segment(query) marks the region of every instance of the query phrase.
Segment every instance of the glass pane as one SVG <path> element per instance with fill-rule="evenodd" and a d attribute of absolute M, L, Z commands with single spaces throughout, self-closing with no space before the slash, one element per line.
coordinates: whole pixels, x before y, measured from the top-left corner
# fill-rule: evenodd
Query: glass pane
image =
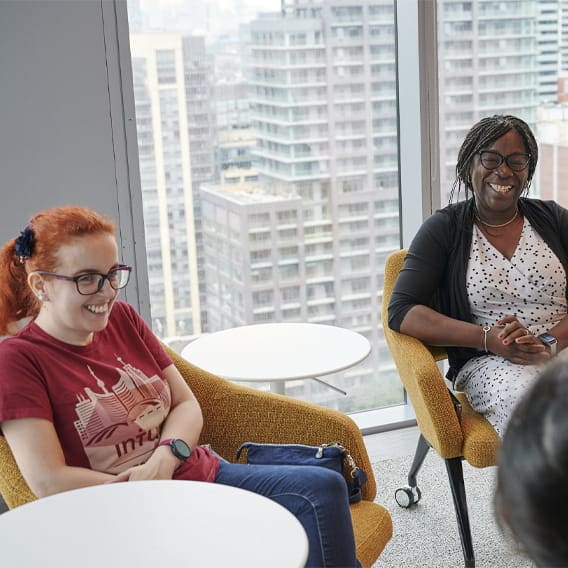
<path fill-rule="evenodd" d="M 368 337 L 374 349 L 365 362 L 327 380 L 349 392 L 346 397 L 312 380 L 288 383 L 287 393 L 348 412 L 403 403 L 403 393 L 381 331 L 380 314 L 385 256 L 400 247 L 399 222 L 394 0 L 361 0 L 355 6 L 332 0 L 231 0 L 221 1 L 129 0 L 128 6 L 153 327 L 156 333 L 178 349 L 186 336 L 254 323 L 302 321 L 347 327 Z"/>
<path fill-rule="evenodd" d="M 438 0 L 438 57 L 439 79 L 441 205 L 446 206 L 455 176 L 455 166 L 459 149 L 469 129 L 481 118 L 495 114 L 513 114 L 527 121 L 536 135 L 540 102 L 556 100 L 556 76 L 551 78 L 546 74 L 558 65 L 558 35 L 549 33 L 557 23 L 546 11 L 554 2 L 529 2 L 522 0 L 459 0 Z M 535 176 L 532 193 L 538 192 L 538 181 Z M 551 49 L 556 55 L 543 57 L 544 53 Z"/>

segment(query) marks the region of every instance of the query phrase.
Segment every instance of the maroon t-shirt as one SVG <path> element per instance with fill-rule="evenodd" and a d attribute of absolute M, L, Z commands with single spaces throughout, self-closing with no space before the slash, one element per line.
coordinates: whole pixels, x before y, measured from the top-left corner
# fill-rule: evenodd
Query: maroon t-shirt
<path fill-rule="evenodd" d="M 116 474 L 128 468 L 145 462 L 158 444 L 162 425 L 171 408 L 170 389 L 161 371 L 173 363 L 152 332 L 133 308 L 124 302 L 116 301 L 113 307 L 107 327 L 93 336 L 93 341 L 87 346 L 71 345 L 53 338 L 32 322 L 13 336 L 0 341 L 0 422 L 20 418 L 43 418 L 53 422 L 63 450 L 67 465 L 87 468 L 103 472 Z M 177 470 L 174 477 L 202 481 L 213 481 L 219 465 L 219 459 L 205 447 L 196 447 L 187 462 Z"/>

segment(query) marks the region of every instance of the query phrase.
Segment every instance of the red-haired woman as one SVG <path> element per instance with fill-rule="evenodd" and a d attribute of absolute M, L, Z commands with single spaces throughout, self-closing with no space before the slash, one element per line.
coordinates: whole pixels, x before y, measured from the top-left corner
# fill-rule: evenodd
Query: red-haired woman
<path fill-rule="evenodd" d="M 12 334 L 0 343 L 0 427 L 28 484 L 38 497 L 81 487 L 109 482 L 172 478 L 222 483 L 250 490 L 277 501 L 297 516 L 307 532 L 309 544 L 308 566 L 357 566 L 346 484 L 341 475 L 322 467 L 294 466 L 256 466 L 226 463 L 198 443 L 203 421 L 199 403 L 156 338 L 133 308 L 117 299 L 118 291 L 127 285 L 131 268 L 120 264 L 113 223 L 89 209 L 67 206 L 49 209 L 35 215 L 19 236 L 5 244 L 0 253 L 0 335 Z M 23 328 L 16 330 L 22 318 L 32 318 Z"/>

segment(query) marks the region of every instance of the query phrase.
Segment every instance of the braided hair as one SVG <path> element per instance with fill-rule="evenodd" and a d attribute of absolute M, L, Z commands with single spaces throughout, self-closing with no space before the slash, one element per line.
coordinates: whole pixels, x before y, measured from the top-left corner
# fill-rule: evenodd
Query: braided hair
<path fill-rule="evenodd" d="M 456 177 L 450 193 L 450 202 L 453 201 L 454 196 L 459 199 L 462 186 L 463 184 L 466 200 L 473 192 L 471 173 L 473 160 L 478 152 L 485 149 L 512 129 L 516 130 L 523 140 L 526 150 L 530 155 L 528 169 L 527 184 L 525 189 L 527 193 L 536 168 L 538 157 L 538 146 L 534 135 L 528 124 L 520 118 L 510 115 L 496 115 L 483 118 L 472 127 L 466 136 L 459 151 L 456 167 Z"/>

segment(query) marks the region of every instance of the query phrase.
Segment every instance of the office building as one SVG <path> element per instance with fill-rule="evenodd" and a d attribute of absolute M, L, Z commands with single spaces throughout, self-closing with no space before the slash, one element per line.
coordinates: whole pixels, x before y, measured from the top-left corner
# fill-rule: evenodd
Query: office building
<path fill-rule="evenodd" d="M 564 73 L 568 72 L 568 0 L 559 0 L 559 11 L 558 11 L 560 31 L 560 42 L 559 51 L 560 55 L 559 72 Z"/>
<path fill-rule="evenodd" d="M 230 283 L 218 284 L 218 290 L 211 289 L 223 263 L 207 264 L 209 324 L 212 331 L 246 322 L 303 321 L 341 325 L 365 334 L 376 348 L 367 362 L 351 372 L 367 381 L 383 365 L 382 381 L 388 384 L 389 371 L 393 369 L 380 329 L 380 307 L 383 265 L 386 255 L 399 246 L 397 133 L 394 46 L 394 14 L 392 2 L 362 1 L 345 8 L 345 2 L 299 2 L 285 6 L 282 13 L 264 14 L 250 24 L 249 77 L 251 88 L 251 123 L 257 137 L 252 157 L 260 179 L 254 196 L 236 188 L 230 199 L 226 193 L 214 194 L 217 210 L 226 212 L 241 198 L 240 214 L 234 213 L 227 229 L 242 249 L 241 270 L 250 270 L 250 288 L 234 283 L 244 298 L 231 296 L 239 308 L 228 314 L 227 296 Z M 204 241 L 208 248 L 213 225 L 207 220 Z M 213 201 L 213 191 L 202 194 L 205 201 Z M 219 299 L 210 304 L 210 294 Z"/>
<path fill-rule="evenodd" d="M 540 0 L 537 4 L 537 55 L 538 77 L 538 99 L 540 103 L 555 102 L 557 97 L 557 79 L 560 67 L 561 17 L 560 9 L 561 5 L 561 0 Z"/>
<path fill-rule="evenodd" d="M 458 151 L 470 127 L 482 117 L 497 114 L 515 114 L 535 126 L 540 86 L 544 86 L 540 75 L 538 38 L 539 18 L 539 2 L 478 0 L 467 2 L 452 0 L 438 0 L 438 41 L 440 120 L 440 173 L 442 206 L 447 203 L 450 189 L 455 178 L 455 167 Z M 541 29 L 546 29 L 544 14 L 540 16 L 543 23 Z"/>
<path fill-rule="evenodd" d="M 201 229 L 198 187 L 201 183 L 210 179 L 213 173 L 212 120 L 210 105 L 209 69 L 202 38 L 183 37 L 179 34 L 149 33 L 145 34 L 131 34 L 131 45 L 141 177 L 153 327 L 155 332 L 163 337 L 201 332 L 203 320 L 200 295 L 205 289 L 202 262 Z"/>
<path fill-rule="evenodd" d="M 551 199 L 568 208 L 568 186 L 565 181 L 568 177 L 568 102 L 545 105 L 539 111 L 538 129 L 539 149 L 539 163 L 538 168 L 540 195 L 541 199 Z"/>
<path fill-rule="evenodd" d="M 320 257 L 328 262 L 313 263 L 312 238 L 304 233 L 311 228 L 303 220 L 303 205 L 301 197 L 296 193 L 274 195 L 253 182 L 236 186 L 201 186 L 207 283 L 207 308 L 211 330 L 220 330 L 247 324 L 258 324 L 276 322 L 297 322 L 328 323 L 335 317 L 334 282 L 329 275 L 333 259 L 332 246 L 323 240 Z M 343 410 L 356 410 L 374 405 L 394 403 L 400 400 L 400 387 L 390 385 L 388 373 L 381 377 L 381 383 L 372 380 L 373 370 L 360 365 L 342 374 L 339 384 L 337 376 L 329 381 L 348 391 L 349 397 L 338 396 L 335 391 L 317 382 L 300 380 L 286 383 L 287 394 Z M 361 311 L 363 320 L 354 329 L 364 333 L 368 315 Z M 367 305 L 364 295 L 362 309 Z"/>

